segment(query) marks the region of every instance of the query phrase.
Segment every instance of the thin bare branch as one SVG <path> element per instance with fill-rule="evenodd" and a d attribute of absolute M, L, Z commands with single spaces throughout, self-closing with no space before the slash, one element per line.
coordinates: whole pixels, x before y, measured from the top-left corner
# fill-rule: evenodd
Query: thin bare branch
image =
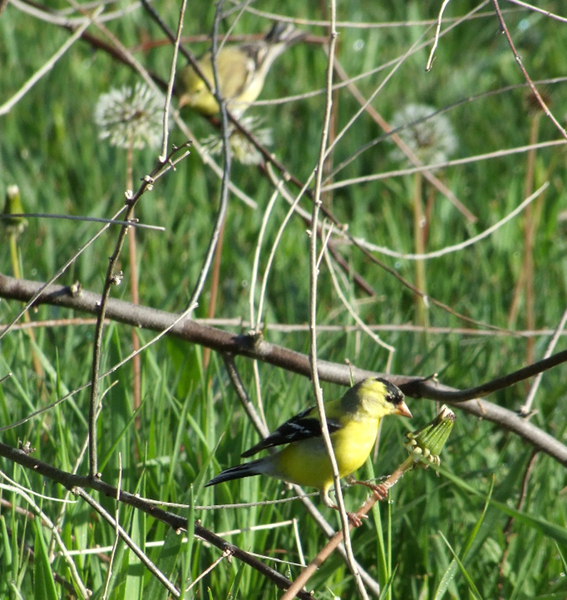
<path fill-rule="evenodd" d="M 353 575 L 360 595 L 365 600 L 369 598 L 356 563 L 349 534 L 349 521 L 340 484 L 340 479 L 337 462 L 331 440 L 325 413 L 322 391 L 319 381 L 317 361 L 317 284 L 319 271 L 317 246 L 319 223 L 318 225 L 319 211 L 322 203 L 321 198 L 322 179 L 324 171 L 332 110 L 333 100 L 333 91 L 332 87 L 337 34 L 336 27 L 336 0 L 331 0 L 330 10 L 328 64 L 327 69 L 327 91 L 318 162 L 315 175 L 315 187 L 313 195 L 313 206 L 311 219 L 312 229 L 310 235 L 309 255 L 310 261 L 310 293 L 309 308 L 311 376 L 321 425 L 321 431 L 333 472 L 335 493 L 343 531 L 348 564 Z"/>
<path fill-rule="evenodd" d="M 0 105 L 0 116 L 8 114 L 13 107 L 22 99 L 37 82 L 53 68 L 55 64 L 81 36 L 90 23 L 88 22 L 80 26 L 51 58 L 47 60 L 45 64 L 20 88 L 17 93 L 13 95 L 11 99 Z M 100 8 L 94 13 L 98 15 L 102 9 Z"/>
<path fill-rule="evenodd" d="M 528 83 L 533 93 L 547 117 L 551 120 L 564 138 L 567 139 L 567 132 L 552 113 L 528 74 L 518 53 L 515 47 L 501 11 L 498 0 L 492 0 L 503 32 L 514 55 L 516 61 L 524 77 Z"/>
<path fill-rule="evenodd" d="M 181 593 L 167 578 L 149 558 L 145 553 L 134 541 L 105 508 L 98 502 L 80 486 L 72 486 L 71 492 L 80 497 L 84 500 L 105 520 L 113 527 L 115 528 L 120 537 L 139 559 L 143 564 L 174 597 L 180 597 Z M 117 499 L 122 499 L 123 492 L 117 489 L 115 495 Z"/>
<path fill-rule="evenodd" d="M 544 373 L 540 373 L 535 376 L 523 406 L 521 407 L 520 412 L 522 416 L 526 417 L 530 414 L 532 405 Z M 544 354 L 544 359 L 550 358 L 562 334 L 564 333 L 567 322 L 567 310 L 565 310 Z"/>
<path fill-rule="evenodd" d="M 545 182 L 540 188 L 528 197 L 517 207 L 499 221 L 479 234 L 463 242 L 434 251 L 421 254 L 411 253 L 403 253 L 397 252 L 385 247 L 380 247 L 359 238 L 354 238 L 360 246 L 379 253 L 396 258 L 410 260 L 422 260 L 436 258 L 455 252 L 459 251 L 476 243 L 488 237 L 520 213 L 549 187 L 549 182 Z"/>
<path fill-rule="evenodd" d="M 187 0 L 182 0 L 178 22 L 177 32 L 173 46 L 173 52 L 165 102 L 163 118 L 163 134 L 162 151 L 159 159 L 161 162 L 165 162 L 167 157 L 168 137 L 169 131 L 169 115 L 177 64 L 177 60 L 181 35 L 183 28 L 184 17 L 187 3 Z"/>
<path fill-rule="evenodd" d="M 436 30 L 434 40 L 425 69 L 430 72 L 433 62 L 436 49 L 438 45 L 439 36 L 444 12 L 450 0 L 444 0 L 439 11 L 437 22 Z"/>
<path fill-rule="evenodd" d="M 567 18 L 556 14 L 533 5 L 524 2 L 520 0 L 509 0 L 507 1 L 517 5 L 539 13 L 564 23 L 567 23 Z"/>
<path fill-rule="evenodd" d="M 458 159 L 451 160 L 424 166 L 414 167 L 364 176 L 351 178 L 326 185 L 322 189 L 322 191 L 328 191 L 342 188 L 357 184 L 386 179 L 393 177 L 399 177 L 425 171 L 428 169 L 444 169 L 451 167 L 503 157 L 527 152 L 534 148 L 538 149 L 559 146 L 563 146 L 567 143 L 565 139 L 555 140 L 500 150 L 479 155 Z"/>
<path fill-rule="evenodd" d="M 105 319 L 106 308 L 110 295 L 111 288 L 121 282 L 122 276 L 117 270 L 118 263 L 128 230 L 128 226 L 123 226 L 120 231 L 113 254 L 110 257 L 100 302 L 96 305 L 97 317 L 93 345 L 93 356 L 91 370 L 91 381 L 89 411 L 89 473 L 92 478 L 98 478 L 97 430 L 96 426 L 100 403 L 100 381 L 99 372 L 102 355 L 102 338 Z M 135 206 L 145 192 L 152 189 L 155 180 L 164 170 L 164 164 L 159 160 L 157 165 L 150 175 L 143 178 L 142 183 L 134 196 L 131 192 L 127 192 L 126 209 L 126 221 L 130 220 L 134 213 Z M 166 170 L 171 164 L 171 160 L 178 150 L 174 149 L 166 162 Z"/>
<path fill-rule="evenodd" d="M 106 496 L 114 498 L 119 497 L 120 502 L 131 506 L 168 525 L 175 531 L 187 530 L 187 519 L 161 509 L 139 497 L 122 490 L 118 492 L 117 488 L 108 484 L 101 479 L 94 480 L 88 476 L 81 476 L 63 471 L 47 463 L 37 460 L 22 450 L 0 443 L 0 455 L 19 465 L 68 488 L 88 502 L 95 505 L 97 512 L 100 505 L 84 490 L 93 489 Z M 267 577 L 281 589 L 287 589 L 291 582 L 279 573 L 236 546 L 227 542 L 198 523 L 194 523 L 194 534 L 222 551 L 226 549 L 231 549 L 234 557 L 249 565 Z M 311 594 L 304 592 L 300 592 L 299 597 L 303 600 L 312 600 Z M 109 518 L 104 518 L 114 527 L 114 520 L 112 516 L 106 513 Z"/>

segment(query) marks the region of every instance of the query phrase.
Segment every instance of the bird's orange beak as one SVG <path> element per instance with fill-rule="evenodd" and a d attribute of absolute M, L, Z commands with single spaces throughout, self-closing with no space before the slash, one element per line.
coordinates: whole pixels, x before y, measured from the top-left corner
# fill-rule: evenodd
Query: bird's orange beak
<path fill-rule="evenodd" d="M 397 407 L 393 414 L 396 414 L 402 416 L 409 417 L 407 418 L 412 418 L 412 414 L 404 401 L 402 401 Z"/>
<path fill-rule="evenodd" d="M 178 101 L 177 108 L 180 109 L 184 106 L 188 105 L 190 102 L 190 97 L 186 94 L 182 94 L 179 99 Z"/>

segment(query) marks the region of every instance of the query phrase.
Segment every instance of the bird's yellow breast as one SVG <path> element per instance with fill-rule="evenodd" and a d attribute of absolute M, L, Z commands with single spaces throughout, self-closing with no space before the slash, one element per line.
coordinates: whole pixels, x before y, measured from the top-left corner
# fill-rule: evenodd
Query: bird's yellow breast
<path fill-rule="evenodd" d="M 368 423 L 363 423 L 357 420 L 352 421 L 335 434 L 336 438 L 331 437 L 335 454 L 342 458 L 338 463 L 340 477 L 348 475 L 362 466 L 368 457 L 373 447 L 376 440 L 378 429 L 378 420 L 376 419 L 374 427 L 368 427 Z"/>
<path fill-rule="evenodd" d="M 333 477 L 331 464 L 322 438 L 310 438 L 289 445 L 273 457 L 277 462 L 280 472 L 273 475 L 288 482 L 304 486 L 312 486 L 321 490 L 326 489 L 332 485 Z M 376 439 L 378 427 L 378 419 L 375 427 L 368 427 L 368 423 L 364 424 L 357 420 L 353 420 L 338 431 L 331 435 L 331 439 L 338 465 L 339 476 L 343 477 L 352 473 L 364 464 L 371 451 Z"/>

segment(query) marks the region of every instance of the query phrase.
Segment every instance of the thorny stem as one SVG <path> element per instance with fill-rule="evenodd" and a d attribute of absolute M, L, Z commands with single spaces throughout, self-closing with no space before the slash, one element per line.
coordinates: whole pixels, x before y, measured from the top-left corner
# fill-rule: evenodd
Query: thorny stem
<path fill-rule="evenodd" d="M 94 338 L 91 377 L 91 390 L 89 406 L 89 477 L 94 480 L 99 478 L 98 467 L 97 442 L 97 421 L 100 404 L 100 380 L 99 375 L 102 353 L 102 337 L 104 324 L 111 287 L 120 283 L 120 275 L 116 269 L 126 236 L 130 225 L 125 225 L 121 227 L 115 249 L 110 259 L 102 294 L 96 307 L 97 313 L 97 320 Z M 142 195 L 152 187 L 155 179 L 164 169 L 164 165 L 160 162 L 149 176 L 145 177 L 136 195 L 128 197 L 126 201 L 126 213 L 124 219 L 128 223 L 132 218 L 135 206 Z M 169 161 L 179 149 L 175 148 L 168 158 Z"/>

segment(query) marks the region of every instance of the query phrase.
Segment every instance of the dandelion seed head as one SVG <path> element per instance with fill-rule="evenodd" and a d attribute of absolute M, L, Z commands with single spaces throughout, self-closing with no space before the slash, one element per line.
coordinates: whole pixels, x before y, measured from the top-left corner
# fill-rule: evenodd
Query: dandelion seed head
<path fill-rule="evenodd" d="M 529 114 L 533 116 L 539 113 L 543 113 L 544 110 L 538 98 L 534 93 L 530 91 L 525 97 L 525 101 Z M 539 93 L 540 97 L 543 101 L 548 108 L 552 102 L 550 97 L 548 93 L 544 90 L 539 89 Z"/>
<path fill-rule="evenodd" d="M 95 108 L 94 119 L 100 130 L 99 139 L 109 139 L 110 145 L 125 148 L 132 147 L 140 150 L 145 147 L 156 148 L 161 144 L 163 129 L 163 99 L 156 94 L 144 83 L 139 82 L 132 88 L 124 85 L 121 89 L 113 89 L 109 92 L 101 95 Z"/>
<path fill-rule="evenodd" d="M 365 43 L 363 39 L 358 39 L 354 41 L 353 47 L 354 51 L 358 52 L 362 51 L 365 47 Z"/>
<path fill-rule="evenodd" d="M 229 130 L 229 146 L 231 154 L 234 160 L 243 164 L 250 165 L 257 165 L 261 163 L 263 159 L 261 154 L 248 138 L 243 135 L 240 131 L 231 126 Z M 241 124 L 252 133 L 258 142 L 264 146 L 270 146 L 273 142 L 272 128 L 267 127 L 262 127 L 264 121 L 256 117 L 246 116 L 241 119 Z M 210 156 L 221 155 L 223 142 L 222 136 L 217 133 L 208 137 L 202 141 L 204 153 Z"/>
<path fill-rule="evenodd" d="M 409 125 L 397 132 L 400 137 L 410 148 L 423 164 L 428 165 L 446 162 L 458 147 L 458 141 L 450 121 L 444 114 L 431 115 L 437 110 L 429 105 L 409 104 L 394 114 L 390 124 L 393 129 Z M 392 159 L 399 161 L 404 161 L 408 159 L 398 147 L 391 152 Z M 413 125 L 408 124 L 423 120 Z"/>

